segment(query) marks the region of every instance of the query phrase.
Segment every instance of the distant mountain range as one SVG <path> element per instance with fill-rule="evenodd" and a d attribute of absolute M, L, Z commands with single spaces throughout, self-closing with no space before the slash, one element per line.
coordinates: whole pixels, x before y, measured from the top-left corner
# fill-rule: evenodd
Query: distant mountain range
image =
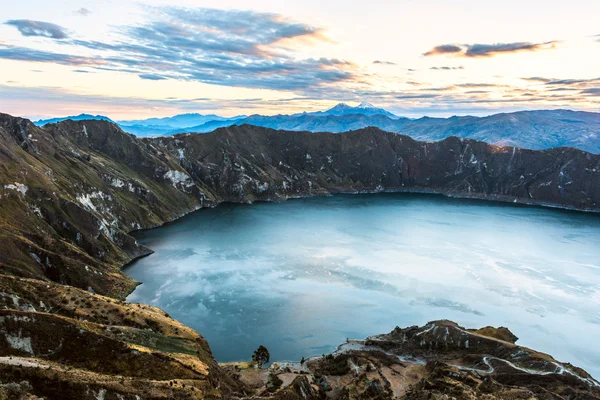
<path fill-rule="evenodd" d="M 508 145 L 536 150 L 558 147 L 571 147 L 594 153 L 600 153 L 600 113 L 583 112 L 564 110 L 523 111 L 519 112 L 497 114 L 485 117 L 466 116 L 445 118 L 436 118 L 426 117 L 415 119 L 400 117 L 384 109 L 376 107 L 366 102 L 354 107 L 341 103 L 330 109 L 325 111 L 284 115 L 266 116 L 262 115 L 240 116 L 228 118 L 215 115 L 185 114 L 164 118 L 152 118 L 145 120 L 117 121 L 118 125 L 124 130 L 137 136 L 168 136 L 181 133 L 207 133 L 221 127 L 246 124 L 282 130 L 338 133 L 372 126 L 391 132 L 404 134 L 422 141 L 437 141 L 452 136 L 478 140 L 493 144 Z M 64 120 L 100 119 L 110 121 L 107 117 L 82 114 L 78 116 L 37 121 L 37 126 Z"/>
<path fill-rule="evenodd" d="M 100 115 L 82 114 L 78 114 L 80 115 L 72 116 L 55 118 L 35 121 L 34 124 L 38 126 L 43 126 L 47 124 L 61 122 L 65 120 L 71 120 L 75 121 L 86 120 L 102 120 L 111 122 L 115 122 L 109 118 L 105 116 Z"/>

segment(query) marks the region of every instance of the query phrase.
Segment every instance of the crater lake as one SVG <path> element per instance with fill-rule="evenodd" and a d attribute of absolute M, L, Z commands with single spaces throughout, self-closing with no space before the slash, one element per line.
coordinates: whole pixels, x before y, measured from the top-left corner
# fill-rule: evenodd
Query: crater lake
<path fill-rule="evenodd" d="M 431 320 L 451 319 L 468 328 L 506 326 L 521 339 L 516 343 L 549 353 L 561 361 L 574 363 L 600 378 L 600 215 L 415 194 L 367 194 L 297 199 L 279 203 L 223 204 L 213 209 L 203 209 L 157 229 L 135 232 L 136 239 L 156 252 L 131 264 L 124 271 L 142 283 L 127 299 L 163 308 L 174 318 L 197 330 L 207 339 L 218 362 L 249 360 L 254 350 L 261 344 L 270 349 L 272 361 L 294 360 L 330 352 L 347 339 L 389 332 L 396 326 L 423 325 Z"/>

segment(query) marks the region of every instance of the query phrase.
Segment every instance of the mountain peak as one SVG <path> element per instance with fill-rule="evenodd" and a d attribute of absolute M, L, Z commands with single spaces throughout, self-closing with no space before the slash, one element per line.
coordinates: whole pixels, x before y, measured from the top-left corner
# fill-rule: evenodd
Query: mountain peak
<path fill-rule="evenodd" d="M 362 102 L 357 106 L 351 106 L 343 102 L 338 104 L 332 108 L 328 110 L 323 112 L 311 113 L 313 115 L 331 115 L 335 116 L 348 115 L 364 115 L 368 116 L 381 115 L 386 116 L 393 119 L 397 119 L 398 117 L 382 108 L 379 108 L 370 103 L 366 102 Z"/>
<path fill-rule="evenodd" d="M 370 109 L 375 109 L 376 107 L 370 103 L 366 102 L 362 102 L 355 108 Z"/>
<path fill-rule="evenodd" d="M 343 102 L 342 102 L 340 103 L 339 103 L 335 106 L 330 109 L 330 111 L 333 110 L 344 110 L 352 108 L 354 108 Z"/>

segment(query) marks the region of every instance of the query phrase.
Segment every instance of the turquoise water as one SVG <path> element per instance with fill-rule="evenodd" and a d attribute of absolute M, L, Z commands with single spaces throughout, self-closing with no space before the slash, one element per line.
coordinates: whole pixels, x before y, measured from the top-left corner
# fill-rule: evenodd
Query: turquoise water
<path fill-rule="evenodd" d="M 224 205 L 199 211 L 161 228 L 137 233 L 136 238 L 156 252 L 132 264 L 125 272 L 142 283 L 127 300 L 159 306 L 177 319 L 205 335 L 218 361 L 247 360 L 258 345 L 266 345 L 274 360 L 299 359 L 303 356 L 327 353 L 346 340 L 390 331 L 396 326 L 422 325 L 434 319 L 451 319 L 466 327 L 507 326 L 521 339 L 517 343 L 550 353 L 560 361 L 571 362 L 600 378 L 600 219 L 598 215 L 406 194 L 336 196 L 249 205 Z"/>

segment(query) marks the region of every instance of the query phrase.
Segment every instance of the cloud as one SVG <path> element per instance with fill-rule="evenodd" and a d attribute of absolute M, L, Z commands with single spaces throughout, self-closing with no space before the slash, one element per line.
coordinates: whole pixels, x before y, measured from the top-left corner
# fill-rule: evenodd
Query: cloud
<path fill-rule="evenodd" d="M 64 39 L 68 37 L 66 29 L 58 25 L 47 22 L 24 19 L 22 20 L 9 20 L 4 23 L 7 25 L 15 26 L 23 36 L 37 36 L 58 39 Z"/>
<path fill-rule="evenodd" d="M 437 46 L 422 55 L 426 56 L 430 56 L 448 54 L 452 54 L 461 53 L 463 50 L 463 48 L 459 46 L 450 44 L 445 44 L 447 45 L 443 45 Z"/>
<path fill-rule="evenodd" d="M 372 64 L 387 65 L 397 65 L 396 63 L 388 61 L 376 60 L 372 62 L 374 63 Z"/>
<path fill-rule="evenodd" d="M 523 80 L 534 82 L 539 82 L 546 83 L 551 81 L 554 79 L 539 77 L 527 77 L 525 78 L 520 78 Z"/>
<path fill-rule="evenodd" d="M 270 55 L 280 48 L 288 48 L 293 41 L 313 40 L 320 41 L 327 41 L 323 29 L 289 19 L 278 14 L 239 10 L 225 10 L 201 8 L 190 9 L 174 7 L 155 8 L 161 17 L 160 21 L 156 20 L 142 26 L 122 28 L 122 32 L 136 39 L 142 44 L 155 45 L 157 41 L 162 40 L 164 47 L 170 46 L 187 51 L 198 50 L 211 51 L 240 55 Z"/>
<path fill-rule="evenodd" d="M 92 41 L 75 38 L 59 42 L 73 51 L 74 55 L 7 46 L 0 47 L 0 58 L 29 61 L 54 63 L 66 65 L 132 73 L 144 79 L 156 80 L 171 79 L 194 81 L 218 85 L 304 92 L 345 82 L 355 82 L 359 74 L 357 66 L 349 61 L 327 58 L 297 58 L 293 51 L 296 46 L 330 42 L 322 28 L 296 21 L 277 14 L 248 11 L 208 9 L 203 8 L 187 9 L 175 7 L 147 8 L 150 16 L 143 24 L 116 27 L 116 41 Z M 89 58 L 78 56 L 81 50 L 95 55 Z"/>
<path fill-rule="evenodd" d="M 453 67 L 447 66 L 443 66 L 439 67 L 435 66 L 430 68 L 432 70 L 463 70 L 464 68 L 463 66 Z"/>
<path fill-rule="evenodd" d="M 512 43 L 504 43 L 488 45 L 482 44 L 475 44 L 468 47 L 465 54 L 466 57 L 490 57 L 504 53 L 514 53 L 526 51 L 531 52 L 550 49 L 554 49 L 559 42 L 554 41 L 541 43 L 530 43 L 526 42 Z"/>
<path fill-rule="evenodd" d="M 479 58 L 492 57 L 501 54 L 506 54 L 522 52 L 533 52 L 543 50 L 554 49 L 558 45 L 559 41 L 549 41 L 551 42 L 537 43 L 524 42 L 508 43 L 484 44 L 461 45 L 451 44 L 440 45 L 425 53 L 424 56 L 428 56 L 445 55 L 450 54 L 458 57 Z"/>
<path fill-rule="evenodd" d="M 152 80 L 156 81 L 161 80 L 166 80 L 167 78 L 161 75 L 149 74 L 141 74 L 138 76 L 142 79 L 147 80 Z"/>
<path fill-rule="evenodd" d="M 73 12 L 75 15 L 86 16 L 87 16 L 92 13 L 91 12 L 89 9 L 83 7 Z"/>
<path fill-rule="evenodd" d="M 403 94 L 401 95 L 397 95 L 393 97 L 396 99 L 429 99 L 441 97 L 437 94 Z"/>
<path fill-rule="evenodd" d="M 597 97 L 600 97 L 600 88 L 589 88 L 581 91 L 582 94 L 589 95 Z"/>
<path fill-rule="evenodd" d="M 454 85 L 457 87 L 466 88 L 484 88 L 497 87 L 499 86 L 494 84 L 488 83 L 460 83 L 462 84 L 458 84 Z"/>
<path fill-rule="evenodd" d="M 554 80 L 550 80 L 545 83 L 548 85 L 575 85 L 592 83 L 596 82 L 600 82 L 600 78 L 594 78 L 592 79 L 566 79 Z"/>
<path fill-rule="evenodd" d="M 71 66 L 88 66 L 92 67 L 104 64 L 103 60 L 89 57 L 78 56 L 60 53 L 49 52 L 45 51 L 21 47 L 5 46 L 0 45 L 0 59 L 7 59 L 20 61 L 24 61 L 48 63 L 52 63 Z"/>

